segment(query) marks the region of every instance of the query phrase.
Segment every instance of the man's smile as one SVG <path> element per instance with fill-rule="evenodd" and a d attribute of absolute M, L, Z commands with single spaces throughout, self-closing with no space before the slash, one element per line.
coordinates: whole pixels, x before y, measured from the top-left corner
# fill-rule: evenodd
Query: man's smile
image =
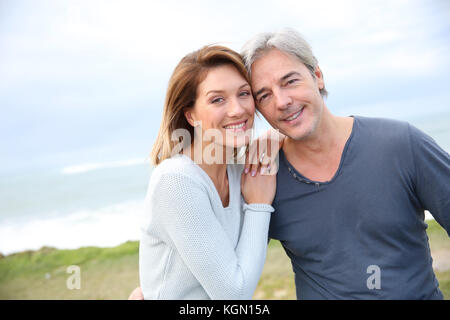
<path fill-rule="evenodd" d="M 296 112 L 289 115 L 289 116 L 282 119 L 281 120 L 286 122 L 291 123 L 302 115 L 303 111 L 305 106 L 302 106 L 300 110 L 296 111 Z"/>

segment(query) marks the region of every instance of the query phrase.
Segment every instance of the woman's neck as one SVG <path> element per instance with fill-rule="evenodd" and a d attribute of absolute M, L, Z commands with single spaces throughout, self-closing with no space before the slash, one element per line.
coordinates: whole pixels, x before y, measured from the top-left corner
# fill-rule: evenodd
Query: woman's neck
<path fill-rule="evenodd" d="M 208 152 L 204 152 L 207 146 L 205 146 L 199 150 L 194 150 L 194 146 L 191 146 L 185 150 L 184 154 L 188 156 L 209 176 L 213 183 L 217 191 L 222 203 L 223 207 L 228 207 L 230 198 L 229 191 L 229 184 L 227 172 L 226 147 L 223 147 L 223 159 L 214 159 L 217 161 L 205 161 L 204 155 L 209 153 Z M 198 153 L 201 149 L 201 155 L 198 155 Z M 220 146 L 216 146 L 217 148 L 221 148 Z M 200 157 L 201 161 L 198 161 Z M 195 154 L 197 151 L 197 155 Z"/>
<path fill-rule="evenodd" d="M 218 158 L 217 159 L 210 155 L 206 149 L 210 145 L 206 145 L 199 149 L 195 150 L 194 145 L 187 147 L 183 153 L 192 159 L 199 167 L 205 171 L 217 187 L 228 183 L 227 170 L 227 152 L 226 147 L 217 146 L 216 148 L 223 148 L 222 153 L 222 157 Z M 213 159 L 205 159 L 205 156 L 211 156 Z M 228 149 L 228 154 L 230 151 Z"/>

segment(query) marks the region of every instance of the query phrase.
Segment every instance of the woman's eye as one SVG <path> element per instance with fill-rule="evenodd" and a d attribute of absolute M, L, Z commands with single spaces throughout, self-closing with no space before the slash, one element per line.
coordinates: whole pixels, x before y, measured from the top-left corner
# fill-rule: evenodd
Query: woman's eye
<path fill-rule="evenodd" d="M 218 103 L 220 103 L 224 101 L 225 100 L 221 97 L 216 97 L 218 98 L 215 98 L 211 101 L 213 104 Z"/>
<path fill-rule="evenodd" d="M 249 96 L 250 94 L 250 92 L 248 91 L 244 91 L 239 94 L 241 96 Z"/>

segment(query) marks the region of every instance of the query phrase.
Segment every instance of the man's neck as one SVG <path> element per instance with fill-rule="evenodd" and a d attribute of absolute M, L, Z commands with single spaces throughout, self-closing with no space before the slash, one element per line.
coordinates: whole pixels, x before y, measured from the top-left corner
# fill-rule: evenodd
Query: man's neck
<path fill-rule="evenodd" d="M 327 108 L 325 108 L 319 123 L 313 134 L 301 140 L 294 140 L 288 137 L 283 145 L 283 150 L 289 162 L 301 173 L 312 180 L 323 181 L 328 181 L 333 177 L 339 165 L 344 147 L 351 133 L 353 125 L 353 118 L 345 117 L 340 117 L 332 115 Z"/>

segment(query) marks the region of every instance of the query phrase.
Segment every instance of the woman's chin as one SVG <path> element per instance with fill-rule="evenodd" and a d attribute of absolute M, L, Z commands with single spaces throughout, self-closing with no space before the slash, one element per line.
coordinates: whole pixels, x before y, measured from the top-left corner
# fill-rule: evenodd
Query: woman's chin
<path fill-rule="evenodd" d="M 243 147 L 246 147 L 249 143 L 250 142 L 250 138 L 246 136 L 244 137 L 235 137 L 233 143 L 227 145 L 227 147 L 239 149 Z"/>

